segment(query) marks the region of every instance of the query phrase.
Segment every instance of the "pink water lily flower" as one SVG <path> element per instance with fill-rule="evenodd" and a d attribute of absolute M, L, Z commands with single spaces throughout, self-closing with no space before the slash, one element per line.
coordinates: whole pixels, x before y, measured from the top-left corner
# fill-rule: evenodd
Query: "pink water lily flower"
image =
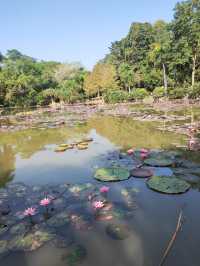
<path fill-rule="evenodd" d="M 107 186 L 103 186 L 100 188 L 100 192 L 102 193 L 106 193 L 111 189 Z"/>
<path fill-rule="evenodd" d="M 127 149 L 127 154 L 129 155 L 133 155 L 134 154 L 134 150 L 133 149 L 129 149 L 128 151 Z"/>
<path fill-rule="evenodd" d="M 51 203 L 51 199 L 46 197 L 47 198 L 45 198 L 40 201 L 40 205 L 42 206 L 46 206 L 50 204 Z"/>
<path fill-rule="evenodd" d="M 104 207 L 104 202 L 102 201 L 96 201 L 92 203 L 93 208 L 96 210 L 100 209 Z"/>
<path fill-rule="evenodd" d="M 34 216 L 36 213 L 36 208 L 32 207 L 28 208 L 23 212 L 24 216 Z"/>
<path fill-rule="evenodd" d="M 148 158 L 148 154 L 144 153 L 141 153 L 140 156 L 142 160 L 146 160 L 144 159 Z"/>
<path fill-rule="evenodd" d="M 148 154 L 150 152 L 146 149 L 142 148 L 140 151 L 140 153 L 144 153 Z"/>

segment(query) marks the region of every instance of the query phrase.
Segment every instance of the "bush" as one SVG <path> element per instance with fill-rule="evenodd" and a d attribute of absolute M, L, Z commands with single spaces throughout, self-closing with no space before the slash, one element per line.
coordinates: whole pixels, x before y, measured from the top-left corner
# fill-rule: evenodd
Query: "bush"
<path fill-rule="evenodd" d="M 143 88 L 138 88 L 136 89 L 132 92 L 134 96 L 134 99 L 138 100 L 142 100 L 146 97 L 150 95 L 149 94 L 147 90 Z"/>
<path fill-rule="evenodd" d="M 188 94 L 188 89 L 184 88 L 180 88 L 180 87 L 178 88 L 171 88 L 167 91 L 169 92 L 168 95 L 170 99 L 181 99 Z"/>
<path fill-rule="evenodd" d="M 104 93 L 103 97 L 105 102 L 108 103 L 116 103 L 123 102 L 128 100 L 128 93 L 124 91 L 120 90 L 108 90 L 108 91 Z"/>
<path fill-rule="evenodd" d="M 157 99 L 164 97 L 165 93 L 164 87 L 156 87 L 153 91 L 153 97 Z"/>
<path fill-rule="evenodd" d="M 196 83 L 193 88 L 191 86 L 188 90 L 188 95 L 190 99 L 195 99 L 200 97 L 200 83 Z"/>

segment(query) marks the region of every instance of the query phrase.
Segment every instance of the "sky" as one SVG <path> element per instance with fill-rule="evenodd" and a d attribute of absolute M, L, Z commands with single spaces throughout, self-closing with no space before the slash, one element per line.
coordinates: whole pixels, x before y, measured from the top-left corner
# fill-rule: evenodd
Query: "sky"
<path fill-rule="evenodd" d="M 62 62 L 80 61 L 86 68 L 91 69 L 96 62 L 104 57 L 109 51 L 110 43 L 125 37 L 132 22 L 153 22 L 159 19 L 163 19 L 169 22 L 173 17 L 173 8 L 178 0 L 0 0 L 0 6 L 1 10 L 0 19 L 0 51 L 5 54 L 8 49 L 17 49 L 23 53 L 38 59 L 49 60 L 54 60 Z"/>

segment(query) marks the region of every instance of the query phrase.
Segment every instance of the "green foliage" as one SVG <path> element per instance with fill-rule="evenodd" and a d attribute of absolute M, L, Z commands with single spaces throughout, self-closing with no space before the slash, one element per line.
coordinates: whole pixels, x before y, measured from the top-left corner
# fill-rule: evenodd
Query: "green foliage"
<path fill-rule="evenodd" d="M 7 52 L 6 56 L 1 56 L 0 81 L 0 104 L 6 106 L 31 106 L 41 104 L 48 104 L 54 101 L 70 103 L 84 98 L 84 94 L 83 85 L 86 71 L 77 63 L 61 64 L 57 62 L 49 61 L 50 62 L 38 61 L 28 56 L 25 55 L 14 49 Z"/>
<path fill-rule="evenodd" d="M 168 94 L 170 99 L 181 99 L 183 98 L 188 94 L 188 90 L 186 88 L 182 87 L 178 87 L 176 88 L 171 88 L 168 90 Z"/>
<path fill-rule="evenodd" d="M 87 95 L 90 96 L 99 96 L 103 93 L 109 90 L 114 90 L 118 89 L 118 85 L 116 79 L 116 75 L 117 75 L 115 67 L 112 65 L 107 63 L 103 63 L 99 62 L 101 63 L 96 64 L 93 69 L 91 73 L 88 73 L 85 79 L 84 84 L 84 89 Z"/>
<path fill-rule="evenodd" d="M 138 88 L 134 90 L 133 93 L 135 99 L 137 100 L 141 100 L 148 96 L 149 95 L 148 91 L 144 88 Z"/>
<path fill-rule="evenodd" d="M 123 102 L 127 101 L 129 98 L 129 94 L 127 92 L 120 90 L 108 90 L 105 94 L 104 92 L 103 98 L 104 96 L 104 101 L 107 103 L 111 103 L 111 104 Z"/>
<path fill-rule="evenodd" d="M 189 98 L 193 99 L 200 98 L 200 82 L 196 83 L 192 88 L 191 86 L 188 90 L 188 94 Z"/>
<path fill-rule="evenodd" d="M 162 98 L 165 94 L 164 87 L 156 87 L 153 91 L 153 97 L 156 98 Z"/>
<path fill-rule="evenodd" d="M 0 105 L 9 106 L 27 106 L 39 104 L 48 104 L 52 101 L 71 103 L 72 102 L 83 100 L 87 97 L 93 97 L 104 95 L 105 101 L 110 103 L 145 99 L 151 92 L 154 98 L 159 98 L 163 96 L 163 86 L 168 94 L 169 99 L 177 99 L 185 97 L 186 95 L 190 98 L 195 98 L 199 97 L 200 67 L 200 0 L 188 0 L 180 2 L 175 6 L 173 19 L 170 23 L 160 20 L 153 23 L 146 23 L 133 22 L 127 35 L 120 40 L 112 43 L 110 49 L 110 53 L 102 60 L 96 64 L 91 72 L 87 72 L 80 63 L 62 63 L 51 61 L 39 61 L 29 56 L 23 54 L 16 49 L 8 50 L 6 55 L 0 54 Z"/>

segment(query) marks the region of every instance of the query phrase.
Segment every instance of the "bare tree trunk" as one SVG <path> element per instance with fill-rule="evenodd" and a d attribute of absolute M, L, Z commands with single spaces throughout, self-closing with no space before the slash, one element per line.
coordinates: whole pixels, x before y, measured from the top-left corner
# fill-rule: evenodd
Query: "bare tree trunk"
<path fill-rule="evenodd" d="M 167 95 L 167 91 L 168 85 L 167 81 L 166 68 L 164 63 L 162 64 L 163 66 L 163 73 L 164 87 L 164 91 L 166 97 Z"/>
<path fill-rule="evenodd" d="M 131 93 L 131 89 L 129 85 L 128 87 L 128 89 L 129 95 Z"/>
<path fill-rule="evenodd" d="M 196 56 L 197 58 L 196 54 L 195 54 L 192 59 L 193 63 L 192 70 L 192 87 L 194 87 L 195 81 L 196 67 Z"/>

